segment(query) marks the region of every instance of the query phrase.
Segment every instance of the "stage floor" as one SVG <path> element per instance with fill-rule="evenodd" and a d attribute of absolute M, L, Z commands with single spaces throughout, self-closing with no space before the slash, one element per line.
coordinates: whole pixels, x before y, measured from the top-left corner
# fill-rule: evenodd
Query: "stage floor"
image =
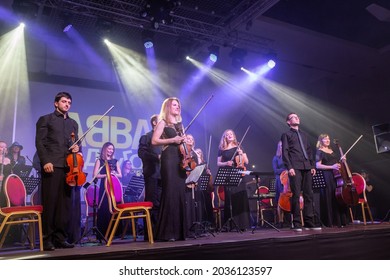
<path fill-rule="evenodd" d="M 313 260 L 334 259 L 352 260 L 357 259 L 383 259 L 390 259 L 390 222 L 362 225 L 364 224 L 353 224 L 343 228 L 324 228 L 320 231 L 311 231 L 295 232 L 289 229 L 280 229 L 280 233 L 271 227 L 257 228 L 254 232 L 248 231 L 241 233 L 235 232 L 223 232 L 211 234 L 207 233 L 195 239 L 191 238 L 185 241 L 165 242 L 157 242 L 150 244 L 140 239 L 134 242 L 131 237 L 124 239 L 115 239 L 112 245 L 108 247 L 104 244 L 89 242 L 78 244 L 73 249 L 57 249 L 51 252 L 41 252 L 36 249 L 32 250 L 21 247 L 9 247 L 0 249 L 0 259 L 38 259 L 77 260 L 82 259 L 86 260 L 105 259 L 117 260 L 126 259 L 151 260 L 155 259 L 178 260 L 194 260 L 217 259 L 239 260 L 252 259 L 287 260 L 294 259 L 298 260 L 309 259 Z"/>

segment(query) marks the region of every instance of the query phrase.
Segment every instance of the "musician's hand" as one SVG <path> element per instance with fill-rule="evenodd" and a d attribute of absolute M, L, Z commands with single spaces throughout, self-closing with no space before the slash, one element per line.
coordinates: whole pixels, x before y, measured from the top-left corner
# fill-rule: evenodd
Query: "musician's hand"
<path fill-rule="evenodd" d="M 336 170 L 340 170 L 341 166 L 339 163 L 336 163 L 332 165 L 332 169 Z"/>
<path fill-rule="evenodd" d="M 4 177 L 4 175 L 0 175 L 0 181 L 3 181 Z"/>
<path fill-rule="evenodd" d="M 233 161 L 227 161 L 226 164 L 228 166 L 233 166 Z"/>
<path fill-rule="evenodd" d="M 237 153 L 240 155 L 244 154 L 243 153 L 242 149 L 240 147 L 237 149 Z"/>
<path fill-rule="evenodd" d="M 43 168 L 46 173 L 53 173 L 54 171 L 54 167 L 52 163 L 48 163 L 44 165 Z"/>
<path fill-rule="evenodd" d="M 312 176 L 314 176 L 316 173 L 316 169 L 314 168 L 312 168 L 311 171 Z"/>
<path fill-rule="evenodd" d="M 295 171 L 293 168 L 288 171 L 288 172 L 290 176 L 295 176 L 296 174 L 295 175 Z"/>
<path fill-rule="evenodd" d="M 78 153 L 80 149 L 78 145 L 75 145 L 72 149 L 72 153 Z"/>
<path fill-rule="evenodd" d="M 171 139 L 173 139 L 173 143 L 180 144 L 184 142 L 185 138 L 184 136 L 175 136 L 175 137 Z"/>

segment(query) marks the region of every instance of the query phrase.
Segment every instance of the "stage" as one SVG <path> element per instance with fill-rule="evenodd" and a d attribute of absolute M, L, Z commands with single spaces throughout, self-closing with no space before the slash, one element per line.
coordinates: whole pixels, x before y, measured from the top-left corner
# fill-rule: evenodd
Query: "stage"
<path fill-rule="evenodd" d="M 143 241 L 142 237 L 135 241 L 130 237 L 123 239 L 115 239 L 112 245 L 108 247 L 103 244 L 83 241 L 82 245 L 78 244 L 72 249 L 57 249 L 51 252 L 41 252 L 36 249 L 32 250 L 21 247 L 9 247 L 0 249 L 0 259 L 80 260 L 122 260 L 126 259 L 147 260 L 161 259 L 168 260 L 205 260 L 209 259 L 220 260 L 361 260 L 390 259 L 390 222 L 381 223 L 377 222 L 373 224 L 352 224 L 342 228 L 324 228 L 320 231 L 310 231 L 296 232 L 283 227 L 279 232 L 272 228 L 268 227 L 257 228 L 254 232 L 248 231 L 241 233 L 235 232 L 221 232 L 212 234 L 207 233 L 195 238 L 191 238 L 185 241 L 165 242 L 156 242 L 152 244 Z"/>

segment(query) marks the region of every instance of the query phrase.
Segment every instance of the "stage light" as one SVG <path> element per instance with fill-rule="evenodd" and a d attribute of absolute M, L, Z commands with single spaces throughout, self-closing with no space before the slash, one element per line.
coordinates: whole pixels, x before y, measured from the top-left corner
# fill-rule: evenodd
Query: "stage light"
<path fill-rule="evenodd" d="M 149 0 L 145 5 L 143 10 L 139 13 L 141 18 L 147 19 L 151 22 L 153 29 L 158 29 L 160 26 L 160 24 L 172 24 L 174 20 L 172 16 L 174 13 L 173 9 L 176 7 L 181 6 L 181 1 L 163 0 L 157 1 Z"/>
<path fill-rule="evenodd" d="M 208 48 L 209 52 L 209 58 L 212 62 L 216 62 L 218 60 L 219 52 L 219 46 L 213 45 Z"/>
<path fill-rule="evenodd" d="M 142 33 L 142 38 L 144 46 L 147 49 L 152 48 L 154 44 L 153 45 L 154 32 L 148 30 L 144 30 Z"/>
<path fill-rule="evenodd" d="M 277 54 L 273 52 L 270 52 L 267 56 L 267 66 L 271 69 L 275 67 L 276 66 L 276 62 Z"/>
<path fill-rule="evenodd" d="M 245 49 L 239 48 L 233 48 L 229 55 L 231 57 L 232 61 L 232 66 L 235 68 L 239 69 L 242 67 L 243 67 L 245 60 L 245 56 L 247 55 L 247 51 Z"/>
<path fill-rule="evenodd" d="M 67 13 L 63 13 L 61 14 L 60 15 L 61 20 L 62 18 L 61 30 L 66 33 L 67 32 L 73 27 L 72 23 L 71 23 L 73 18 L 72 14 Z"/>
<path fill-rule="evenodd" d="M 180 37 L 175 42 L 177 47 L 176 54 L 176 62 L 183 62 L 186 57 L 190 55 L 192 50 L 193 45 L 193 41 L 192 40 L 188 38 Z"/>

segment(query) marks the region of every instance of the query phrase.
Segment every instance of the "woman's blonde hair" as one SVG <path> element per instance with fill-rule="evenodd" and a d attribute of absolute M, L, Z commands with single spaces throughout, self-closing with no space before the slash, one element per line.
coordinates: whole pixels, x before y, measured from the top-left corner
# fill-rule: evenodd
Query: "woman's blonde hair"
<path fill-rule="evenodd" d="M 317 145 L 316 143 L 316 148 L 318 149 L 323 147 L 322 142 L 323 139 L 327 137 L 329 137 L 329 135 L 327 134 L 320 134 L 318 138 Z"/>
<path fill-rule="evenodd" d="M 220 151 L 221 150 L 225 150 L 228 145 L 228 143 L 226 139 L 226 134 L 230 131 L 232 132 L 234 137 L 233 144 L 237 145 L 238 147 L 238 144 L 235 132 L 231 129 L 228 129 L 224 131 L 221 138 L 219 146 Z"/>
<path fill-rule="evenodd" d="M 177 101 L 179 105 L 180 110 L 181 108 L 181 104 L 178 98 L 174 97 L 168 97 L 170 98 L 166 98 L 162 104 L 159 116 L 159 120 L 164 120 L 167 124 L 171 124 L 168 119 L 168 115 L 170 114 L 171 105 L 173 101 Z M 176 118 L 176 122 L 182 122 L 181 112 Z"/>

